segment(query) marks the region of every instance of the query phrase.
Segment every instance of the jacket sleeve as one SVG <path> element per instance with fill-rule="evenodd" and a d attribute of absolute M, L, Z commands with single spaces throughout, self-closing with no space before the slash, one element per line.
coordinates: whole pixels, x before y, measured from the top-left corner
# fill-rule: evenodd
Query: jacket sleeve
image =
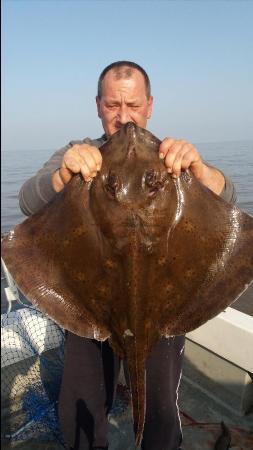
<path fill-rule="evenodd" d="M 36 174 L 25 182 L 22 186 L 19 193 L 19 205 L 22 212 L 28 216 L 37 212 L 46 204 L 53 199 L 56 194 L 52 185 L 52 176 L 55 171 L 61 167 L 62 159 L 66 151 L 76 144 L 87 144 L 99 147 L 103 142 L 103 137 L 98 139 L 92 140 L 88 137 L 82 140 L 76 140 L 70 141 L 68 145 L 55 152 L 52 156 Z"/>
<path fill-rule="evenodd" d="M 71 143 L 67 145 L 53 154 L 53 155 L 35 175 L 31 178 L 26 181 L 22 186 L 19 193 L 19 202 L 20 208 L 23 213 L 28 216 L 38 211 L 53 198 L 56 194 L 53 188 L 52 183 L 52 175 L 55 171 L 61 167 L 61 164 L 64 153 L 71 147 Z"/>
<path fill-rule="evenodd" d="M 219 196 L 224 200 L 229 203 L 231 204 L 235 204 L 237 200 L 237 197 L 235 187 L 230 178 L 228 178 L 223 172 L 223 175 L 225 179 L 225 184 L 223 189 Z"/>

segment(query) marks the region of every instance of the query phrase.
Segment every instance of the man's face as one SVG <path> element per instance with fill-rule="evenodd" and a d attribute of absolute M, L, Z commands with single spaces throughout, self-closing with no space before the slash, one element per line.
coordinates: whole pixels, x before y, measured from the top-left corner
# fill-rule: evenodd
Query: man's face
<path fill-rule="evenodd" d="M 107 136 L 110 136 L 119 130 L 121 126 L 128 122 L 132 122 L 145 129 L 147 121 L 150 117 L 152 112 L 153 97 L 147 98 L 146 93 L 144 77 L 138 70 L 134 69 L 130 78 L 121 78 L 117 79 L 113 70 L 110 70 L 105 76 L 102 84 L 103 88 L 101 97 L 96 97 L 98 115 L 102 121 L 103 127 Z"/>

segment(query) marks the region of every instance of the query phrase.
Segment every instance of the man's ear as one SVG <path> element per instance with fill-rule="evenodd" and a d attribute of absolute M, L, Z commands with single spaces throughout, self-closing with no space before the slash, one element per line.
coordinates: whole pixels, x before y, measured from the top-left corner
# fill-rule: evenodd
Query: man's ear
<path fill-rule="evenodd" d="M 148 120 L 150 118 L 152 114 L 153 102 L 153 96 L 150 96 L 148 100 L 148 112 L 147 116 Z"/>
<path fill-rule="evenodd" d="M 100 108 L 100 104 L 101 100 L 99 96 L 96 96 L 96 101 L 97 109 L 98 117 L 101 118 Z"/>

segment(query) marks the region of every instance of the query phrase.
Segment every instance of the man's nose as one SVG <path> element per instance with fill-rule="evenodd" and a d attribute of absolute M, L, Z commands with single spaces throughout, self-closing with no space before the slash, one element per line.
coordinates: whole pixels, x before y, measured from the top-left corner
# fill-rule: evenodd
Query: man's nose
<path fill-rule="evenodd" d="M 125 106 L 121 106 L 119 110 L 118 111 L 117 117 L 118 121 L 122 124 L 125 124 L 131 120 L 130 117 L 128 108 Z"/>

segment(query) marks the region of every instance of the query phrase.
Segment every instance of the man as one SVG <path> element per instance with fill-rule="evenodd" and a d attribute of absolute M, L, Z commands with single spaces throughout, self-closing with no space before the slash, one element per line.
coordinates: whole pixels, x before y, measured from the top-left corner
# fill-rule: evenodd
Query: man
<path fill-rule="evenodd" d="M 147 74 L 139 65 L 128 61 L 121 61 L 112 64 L 104 69 L 100 76 L 98 84 L 98 94 L 96 98 L 97 108 L 105 133 L 100 139 L 94 140 L 89 139 L 73 142 L 56 153 L 52 157 L 38 173 L 24 184 L 20 192 L 20 206 L 23 212 L 28 215 L 37 211 L 68 183 L 75 173 L 81 173 L 87 182 L 95 177 L 102 164 L 102 156 L 98 148 L 124 124 L 131 121 L 144 128 L 152 112 L 153 99 Z M 69 448 L 74 450 L 107 449 L 108 445 L 106 433 L 107 415 L 112 405 L 119 371 L 119 359 L 113 353 L 107 342 L 101 343 L 94 340 L 81 338 L 68 332 L 65 349 L 65 365 L 59 403 L 59 413 L 62 429 Z M 179 450 L 182 440 L 181 428 L 177 402 L 178 389 L 180 380 L 184 345 L 184 335 L 172 338 L 162 338 L 154 348 L 147 361 L 147 368 L 146 418 L 142 446 L 143 450 Z M 178 140 L 166 137 L 162 142 L 158 152 L 169 172 L 174 177 L 179 177 L 182 170 L 190 169 L 199 181 L 229 202 L 235 202 L 235 193 L 233 185 L 219 170 L 204 163 L 196 148 L 185 140 Z"/>

